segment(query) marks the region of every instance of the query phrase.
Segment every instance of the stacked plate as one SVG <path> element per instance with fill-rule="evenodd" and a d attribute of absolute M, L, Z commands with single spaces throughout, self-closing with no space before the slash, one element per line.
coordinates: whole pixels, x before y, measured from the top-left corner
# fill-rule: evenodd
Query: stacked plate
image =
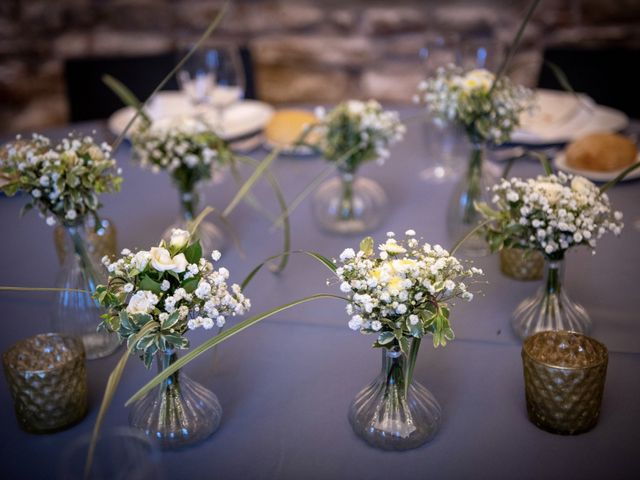
<path fill-rule="evenodd" d="M 258 147 L 262 142 L 262 132 L 274 113 L 274 108 L 263 102 L 252 100 L 239 101 L 226 108 L 221 118 L 212 107 L 205 105 L 193 105 L 183 93 L 178 91 L 163 91 L 158 93 L 148 108 L 148 113 L 152 121 L 166 120 L 170 119 L 176 121 L 197 117 L 211 125 L 214 130 L 224 139 L 243 150 L 248 150 L 247 146 Z M 115 112 L 108 120 L 109 129 L 116 135 L 120 134 L 134 115 L 136 111 L 131 107 L 125 107 Z"/>

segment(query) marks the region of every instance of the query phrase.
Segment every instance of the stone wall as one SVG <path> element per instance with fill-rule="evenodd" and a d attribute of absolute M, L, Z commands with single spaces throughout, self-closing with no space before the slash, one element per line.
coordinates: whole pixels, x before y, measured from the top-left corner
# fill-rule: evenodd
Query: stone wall
<path fill-rule="evenodd" d="M 503 42 L 511 38 L 528 3 L 524 0 L 447 1 L 443 0 L 348 1 L 326 0 L 237 0 L 213 37 L 229 39 L 249 45 L 255 58 L 257 85 L 260 98 L 270 102 L 332 102 L 349 97 L 374 97 L 382 100 L 407 102 L 424 69 L 417 55 L 428 34 L 455 31 L 465 37 L 492 35 Z M 40 128 L 65 123 L 67 116 L 63 69 L 64 59 L 78 56 L 155 53 L 169 50 L 199 35 L 223 3 L 218 0 L 0 0 L 0 131 Z M 517 80 L 527 84 L 535 83 L 542 47 L 553 44 L 640 44 L 640 0 L 543 0 L 525 36 L 511 73 Z"/>

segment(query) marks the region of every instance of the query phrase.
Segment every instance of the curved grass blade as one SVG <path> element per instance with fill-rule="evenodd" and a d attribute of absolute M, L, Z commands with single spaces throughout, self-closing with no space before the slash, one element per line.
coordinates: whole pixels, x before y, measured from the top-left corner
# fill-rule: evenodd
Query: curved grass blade
<path fill-rule="evenodd" d="M 346 300 L 346 298 L 337 295 L 329 294 L 315 294 L 271 309 L 241 322 L 228 330 L 213 337 L 197 347 L 157 375 L 126 401 L 125 406 L 129 406 L 133 402 L 138 400 L 172 374 L 205 352 L 238 333 L 265 319 L 290 308 L 314 300 L 326 298 L 332 298 Z"/>
<path fill-rule="evenodd" d="M 406 374 L 405 383 L 405 394 L 407 394 L 410 385 L 412 380 L 418 353 L 421 341 L 421 338 L 414 337 L 412 341 L 409 354 L 408 362 L 408 366 Z"/>
<path fill-rule="evenodd" d="M 450 255 L 453 256 L 463 243 L 473 236 L 476 233 L 484 227 L 493 221 L 493 219 L 487 219 L 479 224 L 470 231 L 460 240 L 456 243 L 450 252 Z"/>
<path fill-rule="evenodd" d="M 640 162 L 631 165 L 620 173 L 620 174 L 610 181 L 600 187 L 600 194 L 604 193 L 609 189 L 614 186 L 627 176 L 630 173 L 640 167 Z"/>
<path fill-rule="evenodd" d="M 58 288 L 40 287 L 28 287 L 6 286 L 0 286 L 0 291 L 8 291 L 27 292 L 31 291 L 36 292 L 67 292 L 88 293 L 92 293 L 88 291 L 81 289 Z"/>
<path fill-rule="evenodd" d="M 534 151 L 530 151 L 529 153 L 540 161 L 542 167 L 546 175 L 552 175 L 553 171 L 549 158 L 546 154 Z"/>
<path fill-rule="evenodd" d="M 290 222 L 287 209 L 286 201 L 283 196 L 282 191 L 276 177 L 272 174 L 270 170 L 266 168 L 265 173 L 266 177 L 272 188 L 279 204 L 281 215 L 284 215 L 283 224 L 283 247 L 281 259 L 279 265 L 272 268 L 271 271 L 278 273 L 283 271 L 286 267 L 289 257 L 286 253 L 291 249 L 291 233 Z M 259 162 L 249 157 L 240 157 L 240 160 L 255 166 L 259 166 Z"/>
<path fill-rule="evenodd" d="M 143 105 L 133 92 L 121 82 L 113 76 L 107 74 L 102 77 L 102 81 L 117 95 L 124 104 L 134 108 L 147 123 L 152 123 L 150 118 L 143 109 Z"/>
<path fill-rule="evenodd" d="M 150 101 L 191 57 L 217 27 L 225 14 L 229 6 L 229 2 L 225 1 L 220 10 L 214 19 L 203 34 L 196 43 L 189 51 L 162 80 L 156 87 L 144 102 L 141 107 L 126 125 L 125 129 L 121 132 L 112 145 L 113 152 L 115 152 L 121 144 L 132 125 Z"/>
<path fill-rule="evenodd" d="M 251 207 L 268 218 L 272 221 L 274 221 L 273 219 L 274 215 L 264 207 L 262 205 L 250 191 L 245 197 L 244 201 Z M 230 168 L 231 173 L 238 187 L 238 188 L 243 184 L 243 179 L 237 167 L 236 163 L 235 158 L 231 161 Z"/>
<path fill-rule="evenodd" d="M 207 205 L 196 218 L 189 223 L 189 232 L 192 237 L 200 224 L 206 216 L 212 213 L 215 213 L 218 219 L 223 223 L 225 230 L 230 236 L 235 247 L 238 251 L 240 256 L 244 259 L 245 254 L 242 248 L 240 240 L 238 235 L 231 223 L 224 217 L 213 207 Z"/>
<path fill-rule="evenodd" d="M 501 177 L 506 179 L 508 176 L 515 162 L 524 158 L 527 156 L 528 152 L 527 152 L 522 153 L 522 154 L 508 158 L 506 161 L 505 167 L 502 172 Z"/>
<path fill-rule="evenodd" d="M 510 45 L 508 51 L 495 76 L 488 94 L 489 98 L 491 96 L 498 82 L 506 71 L 519 45 L 525 29 L 540 1 L 541 0 L 533 0 L 528 9 L 525 16 L 522 21 L 511 44 Z"/>
<path fill-rule="evenodd" d="M 130 343 L 131 347 L 127 348 L 109 376 L 99 411 L 94 426 L 85 464 L 84 478 L 89 478 L 95 452 L 95 448 L 99 434 L 104 418 L 119 384 L 121 378 L 125 367 L 133 347 L 142 336 L 152 329 L 157 327 L 157 323 L 153 322 L 149 322 L 135 335 L 134 340 Z"/>
<path fill-rule="evenodd" d="M 299 250 L 294 251 L 290 251 L 268 257 L 268 258 L 254 268 L 241 283 L 241 289 L 244 290 L 252 280 L 257 273 L 268 263 L 283 256 L 288 256 L 292 254 L 305 254 L 317 260 L 331 270 L 331 272 L 335 274 L 337 268 L 331 260 L 318 253 L 314 252 Z"/>

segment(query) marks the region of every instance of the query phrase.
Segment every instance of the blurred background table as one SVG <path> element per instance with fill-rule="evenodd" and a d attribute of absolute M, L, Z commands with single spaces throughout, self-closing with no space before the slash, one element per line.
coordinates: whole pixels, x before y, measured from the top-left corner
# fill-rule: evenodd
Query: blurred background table
<path fill-rule="evenodd" d="M 576 437 L 555 436 L 537 429 L 526 417 L 519 343 L 508 324 L 514 307 L 540 285 L 513 281 L 499 274 L 497 255 L 474 260 L 485 271 L 487 283 L 476 286 L 482 291 L 472 303 L 455 306 L 452 319 L 457 341 L 436 352 L 425 343 L 419 358 L 415 376 L 433 392 L 444 410 L 442 429 L 431 443 L 408 453 L 386 453 L 368 447 L 352 433 L 346 417 L 350 400 L 379 372 L 380 352 L 369 348 L 372 340 L 348 330 L 343 303 L 325 300 L 292 309 L 247 330 L 191 364 L 185 371 L 219 395 L 225 413 L 221 428 L 212 438 L 188 450 L 162 454 L 166 478 L 425 478 L 465 478 L 479 475 L 489 478 L 634 478 L 640 447 L 640 337 L 636 289 L 640 282 L 638 241 L 640 233 L 632 224 L 640 218 L 640 192 L 637 182 L 626 182 L 609 191 L 614 206 L 625 213 L 626 226 L 621 237 L 606 236 L 599 242 L 597 256 L 584 248 L 568 255 L 565 284 L 573 298 L 585 306 L 594 320 L 593 336 L 609 346 L 610 362 L 600 423 L 593 431 Z M 445 207 L 454 182 L 432 184 L 419 180 L 417 173 L 427 165 L 419 122 L 410 123 L 406 140 L 393 149 L 391 158 L 383 167 L 366 166 L 361 173 L 382 183 L 391 204 L 385 222 L 373 235 L 380 240 L 388 230 L 400 232 L 412 227 L 430 242 L 451 247 L 445 231 Z M 0 388 L 0 412 L 3 428 L 0 451 L 4 479 L 49 478 L 59 469 L 58 458 L 68 442 L 92 429 L 108 373 L 117 361 L 119 354 L 89 362 L 90 413 L 78 426 L 54 435 L 31 435 L 19 430 L 7 387 Z M 103 214 L 116 222 L 119 248 L 149 248 L 178 212 L 177 196 L 167 175 L 154 175 L 132 164 L 127 144 L 116 155 L 125 177 L 121 194 L 103 197 Z M 4 227 L 0 257 L 0 283 L 5 285 L 52 286 L 58 269 L 51 229 L 34 214 L 17 219 L 24 198 L 0 198 L 0 221 Z M 325 285 L 330 273 L 310 258 L 294 255 L 287 270 L 278 276 L 262 271 L 247 290 L 254 313 L 318 291 L 338 292 L 336 282 Z M 281 232 L 270 230 L 270 221 L 243 204 L 230 216 L 247 257 L 243 258 L 230 244 L 223 253 L 223 263 L 238 283 L 260 261 L 281 249 Z M 0 293 L 0 307 L 5 326 L 0 342 L 2 352 L 18 339 L 49 330 L 50 294 Z M 292 215 L 292 247 L 336 256 L 346 247 L 356 247 L 360 239 L 329 235 L 317 229 L 306 200 Z M 325 166 L 319 158 L 282 157 L 272 166 L 289 201 Z M 132 358 L 104 426 L 127 425 L 126 399 L 152 375 Z M 207 204 L 221 208 L 229 202 L 236 188 L 229 179 L 206 189 Z M 529 176 L 540 173 L 538 162 L 525 160 L 515 164 L 512 175 Z M 96 131 L 96 138 L 112 139 L 103 122 L 73 125 L 80 132 Z M 275 212 L 277 208 L 267 185 L 257 185 L 255 195 Z M 203 331 L 192 336 L 193 346 L 207 338 Z M 416 109 L 402 108 L 403 118 L 417 114 Z M 53 137 L 66 133 L 62 130 L 47 132 Z"/>

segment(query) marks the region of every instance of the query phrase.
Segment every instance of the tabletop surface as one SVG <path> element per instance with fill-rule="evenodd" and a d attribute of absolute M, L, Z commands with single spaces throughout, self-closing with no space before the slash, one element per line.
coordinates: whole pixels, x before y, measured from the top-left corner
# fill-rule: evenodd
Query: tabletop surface
<path fill-rule="evenodd" d="M 321 300 L 288 310 L 245 331 L 193 362 L 184 371 L 218 395 L 224 410 L 222 426 L 208 441 L 182 451 L 162 453 L 162 470 L 167 478 L 332 478 L 494 478 L 632 478 L 640 450 L 640 336 L 636 289 L 640 282 L 638 242 L 640 235 L 640 194 L 639 182 L 625 182 L 609 191 L 614 206 L 625 214 L 626 225 L 621 237 L 606 236 L 599 242 L 597 254 L 579 248 L 567 255 L 565 285 L 572 298 L 586 307 L 595 323 L 591 335 L 608 345 L 610 357 L 600 424 L 592 431 L 575 437 L 556 436 L 540 430 L 527 420 L 519 342 L 509 327 L 510 315 L 519 302 L 539 288 L 540 282 L 517 282 L 500 275 L 496 255 L 474 260 L 487 273 L 474 302 L 454 306 L 451 316 L 457 339 L 444 349 L 422 346 L 415 378 L 429 388 L 444 409 L 442 427 L 433 441 L 415 450 L 401 453 L 382 452 L 366 445 L 353 434 L 346 418 L 349 402 L 380 370 L 380 352 L 370 348 L 371 339 L 348 330 L 344 304 L 334 300 Z M 381 183 L 391 204 L 384 222 L 372 235 L 381 240 L 388 230 L 403 232 L 410 227 L 431 243 L 452 246 L 444 228 L 446 204 L 455 182 L 428 183 L 416 174 L 428 165 L 420 121 L 409 123 L 406 139 L 395 147 L 385 166 L 365 165 L 360 173 Z M 32 435 L 18 429 L 8 388 L 0 387 L 0 415 L 3 432 L 0 439 L 3 478 L 54 478 L 61 468 L 60 456 L 70 441 L 92 430 L 105 382 L 120 354 L 106 358 L 89 362 L 90 412 L 80 424 L 54 435 Z M 119 248 L 150 248 L 179 213 L 177 197 L 168 176 L 141 170 L 130 161 L 130 149 L 126 144 L 115 154 L 125 174 L 121 193 L 103 196 L 103 215 L 116 222 Z M 53 286 L 58 267 L 51 229 L 33 213 L 17 218 L 24 197 L 0 198 L 0 220 L 4 226 L 0 254 L 0 283 L 4 285 Z M 328 270 L 308 257 L 295 256 L 284 274 L 260 273 L 247 290 L 255 313 L 318 292 L 340 293 Z M 242 203 L 229 218 L 241 241 L 244 254 L 228 244 L 221 259 L 237 283 L 259 262 L 281 249 L 281 235 L 264 216 Z M 50 330 L 50 293 L 0 293 L 0 307 L 6 327 L 0 339 L 1 352 L 22 338 Z M 322 232 L 314 223 L 307 198 L 292 214 L 292 247 L 336 257 L 345 247 L 357 247 L 360 237 L 342 237 Z M 325 166 L 320 158 L 281 157 L 271 167 L 290 202 Z M 132 358 L 106 419 L 105 428 L 128 424 L 124 401 L 153 374 Z M 229 178 L 206 189 L 206 203 L 222 209 L 233 197 L 235 186 Z M 268 186 L 261 183 L 254 190 L 255 197 L 275 214 L 278 207 Z M 513 166 L 512 175 L 531 176 L 541 172 L 537 162 L 524 160 Z M 96 130 L 96 138 L 112 139 L 103 122 L 75 126 L 81 132 Z M 199 331 L 191 336 L 192 346 L 201 343 L 210 332 Z M 414 116 L 414 109 L 404 108 L 401 116 Z M 259 159 L 265 154 L 259 149 L 251 155 Z"/>

